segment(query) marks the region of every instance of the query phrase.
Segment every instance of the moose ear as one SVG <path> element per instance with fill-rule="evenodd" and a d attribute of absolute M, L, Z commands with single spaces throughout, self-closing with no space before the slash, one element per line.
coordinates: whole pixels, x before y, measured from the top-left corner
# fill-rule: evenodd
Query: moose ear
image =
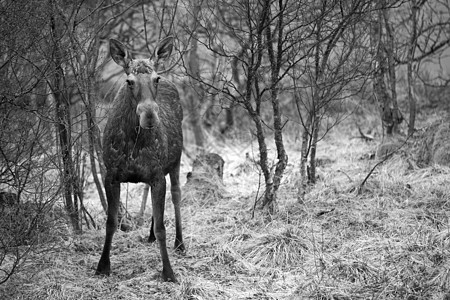
<path fill-rule="evenodd" d="M 174 38 L 172 36 L 168 36 L 160 41 L 159 42 L 156 47 L 155 52 L 156 61 L 157 61 L 161 59 L 167 59 L 171 55 L 173 48 L 173 42 Z"/>
<path fill-rule="evenodd" d="M 131 61 L 131 57 L 127 49 L 122 43 L 117 40 L 114 39 L 110 39 L 110 55 L 113 60 L 119 65 L 125 68 L 127 67 L 129 62 Z"/>

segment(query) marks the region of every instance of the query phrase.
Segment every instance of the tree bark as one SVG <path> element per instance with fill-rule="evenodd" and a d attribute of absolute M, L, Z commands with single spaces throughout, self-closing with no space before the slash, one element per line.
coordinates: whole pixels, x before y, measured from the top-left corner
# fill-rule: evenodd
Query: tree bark
<path fill-rule="evenodd" d="M 51 21 L 52 36 L 54 49 L 54 71 L 52 93 L 54 97 L 56 106 L 57 128 L 59 140 L 61 155 L 63 163 L 62 182 L 64 189 L 65 207 L 68 213 L 73 228 L 76 233 L 81 231 L 78 212 L 76 209 L 75 203 L 76 199 L 72 199 L 74 189 L 72 184 L 74 172 L 72 155 L 71 134 L 71 130 L 70 109 L 68 101 L 64 97 L 63 92 L 65 88 L 64 79 L 64 72 L 62 66 L 62 62 L 61 37 L 59 26 L 55 17 L 57 13 L 53 2 L 53 14 L 50 21 Z"/>
<path fill-rule="evenodd" d="M 383 137 L 386 130 L 386 135 L 391 136 L 395 125 L 393 109 L 391 106 L 391 100 L 386 88 L 385 78 L 387 71 L 386 63 L 387 65 L 385 47 L 382 37 L 383 37 L 383 10 L 386 2 L 383 0 L 376 3 L 376 15 L 375 20 L 372 21 L 371 36 L 371 40 L 373 43 L 372 47 L 374 47 L 374 63 L 375 61 L 374 70 L 373 93 L 379 105 L 383 131 Z"/>
<path fill-rule="evenodd" d="M 278 160 L 276 164 L 275 171 L 273 178 L 273 182 L 272 193 L 271 197 L 266 199 L 271 201 L 264 204 L 269 206 L 269 210 L 272 214 L 275 210 L 277 192 L 280 186 L 282 178 L 288 162 L 288 157 L 286 153 L 283 141 L 282 130 L 281 114 L 278 101 L 278 93 L 275 89 L 272 93 L 272 103 L 274 118 L 274 136 L 277 152 L 277 158 Z"/>
<path fill-rule="evenodd" d="M 309 170 L 308 179 L 309 183 L 313 184 L 313 186 L 316 182 L 316 153 L 318 140 L 318 136 L 320 125 L 320 116 L 317 114 L 315 114 L 314 117 L 312 131 L 311 145 L 310 154 L 310 166 Z"/>
<path fill-rule="evenodd" d="M 279 74 L 281 66 L 282 54 L 282 47 L 284 36 L 283 34 L 284 22 L 283 16 L 284 14 L 282 1 L 279 1 L 279 7 L 280 13 L 278 14 L 277 25 L 278 30 L 273 33 L 269 25 L 266 29 L 267 50 L 270 63 L 271 73 L 270 92 L 273 114 L 274 137 L 277 151 L 277 158 L 278 160 L 275 166 L 275 171 L 273 175 L 271 188 L 268 192 L 271 194 L 266 194 L 265 201 L 262 205 L 268 207 L 270 213 L 275 213 L 276 199 L 277 192 L 280 186 L 282 177 L 288 161 L 288 157 L 284 147 L 282 131 L 283 127 L 278 97 L 279 93 Z M 275 41 L 275 48 L 273 41 Z"/>
<path fill-rule="evenodd" d="M 199 78 L 199 68 L 198 45 L 197 37 L 198 17 L 201 7 L 199 0 L 196 0 L 193 6 L 193 15 L 192 34 L 190 43 L 191 45 L 189 53 L 188 66 L 188 74 L 190 74 L 191 82 L 191 89 L 188 93 L 189 114 L 189 118 L 194 134 L 196 146 L 200 149 L 204 149 L 204 137 L 200 113 L 202 100 L 203 102 L 204 92 L 192 78 Z"/>
<path fill-rule="evenodd" d="M 391 94 L 390 101 L 392 104 L 392 119 L 393 125 L 392 132 L 397 133 L 399 129 L 398 126 L 402 122 L 403 118 L 399 109 L 398 105 L 396 87 L 396 74 L 394 57 L 394 36 L 393 29 L 389 21 L 389 15 L 388 9 L 383 9 L 383 16 L 385 28 L 386 28 L 387 40 L 385 51 L 387 59 L 387 67 L 388 71 Z"/>
<path fill-rule="evenodd" d="M 416 100 L 413 93 L 413 59 L 416 47 L 417 39 L 416 34 L 417 36 L 417 13 L 419 8 L 415 0 L 413 2 L 412 0 L 411 15 L 412 29 L 410 42 L 408 54 L 407 73 L 408 101 L 409 99 L 409 113 L 408 136 L 413 135 L 415 130 L 416 104 Z"/>
<path fill-rule="evenodd" d="M 298 203 L 304 203 L 304 197 L 306 192 L 306 188 L 308 183 L 308 179 L 306 170 L 307 166 L 307 160 L 309 155 L 310 149 L 310 145 L 312 134 L 311 130 L 312 118 L 312 111 L 307 111 L 307 117 L 306 122 L 303 126 L 303 130 L 301 144 L 300 172 L 299 173 L 300 177 L 298 185 L 297 198 Z M 297 98 L 296 101 L 300 101 Z"/>

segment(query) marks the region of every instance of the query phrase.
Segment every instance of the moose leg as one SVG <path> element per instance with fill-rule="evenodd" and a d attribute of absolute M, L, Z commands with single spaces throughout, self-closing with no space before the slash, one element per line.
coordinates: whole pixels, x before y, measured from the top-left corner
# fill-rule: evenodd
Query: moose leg
<path fill-rule="evenodd" d="M 185 247 L 183 241 L 182 234 L 181 211 L 180 207 L 181 197 L 181 192 L 179 180 L 180 164 L 178 161 L 177 167 L 171 172 L 170 171 L 171 191 L 172 201 L 174 206 L 175 216 L 176 236 L 174 245 L 174 249 L 180 252 L 185 252 Z"/>
<path fill-rule="evenodd" d="M 146 209 L 147 202 L 150 186 L 147 184 L 145 184 L 141 202 L 141 205 L 139 213 L 138 221 L 138 225 L 141 226 L 143 225 L 144 219 L 145 207 Z"/>
<path fill-rule="evenodd" d="M 154 232 L 154 219 L 152 215 L 151 222 L 150 232 L 149 236 L 148 241 L 150 243 L 152 243 L 156 241 L 156 238 Z"/>
<path fill-rule="evenodd" d="M 110 253 L 113 236 L 117 228 L 118 222 L 117 218 L 120 201 L 120 183 L 112 183 L 106 179 L 105 183 L 105 187 L 108 205 L 108 210 L 106 226 L 106 233 L 104 246 L 103 251 L 96 270 L 96 275 L 110 275 Z"/>
<path fill-rule="evenodd" d="M 170 263 L 166 245 L 166 233 L 164 223 L 165 194 L 166 192 L 166 181 L 164 175 L 153 182 L 151 188 L 152 203 L 153 213 L 153 217 L 154 225 L 152 226 L 157 240 L 158 240 L 163 266 L 162 276 L 164 281 L 169 281 L 176 282 L 176 280 L 172 269 Z"/>

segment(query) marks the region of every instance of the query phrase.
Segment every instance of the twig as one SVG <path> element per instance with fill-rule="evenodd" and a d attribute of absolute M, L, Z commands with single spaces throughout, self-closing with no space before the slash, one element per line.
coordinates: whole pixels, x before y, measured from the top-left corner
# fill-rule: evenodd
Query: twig
<path fill-rule="evenodd" d="M 261 177 L 262 173 L 260 171 L 259 174 L 258 186 L 255 198 L 254 204 L 252 210 L 252 218 L 253 220 L 256 208 L 257 203 L 259 202 L 264 195 L 264 192 L 259 198 L 258 196 L 261 186 Z"/>
<path fill-rule="evenodd" d="M 395 153 L 398 149 L 397 150 L 392 152 L 385 156 L 385 158 L 373 166 L 373 167 L 369 172 L 362 182 L 359 186 L 358 188 L 357 195 L 360 195 L 362 190 L 362 188 L 366 182 L 372 174 L 376 168 L 378 166 L 385 162 L 388 159 Z"/>
<path fill-rule="evenodd" d="M 369 135 L 364 134 L 361 129 L 360 126 L 358 126 L 358 130 L 360 134 L 359 138 L 364 139 L 366 141 L 373 141 L 374 139 L 374 137 Z"/>
<path fill-rule="evenodd" d="M 352 178 L 347 174 L 343 171 L 342 170 L 338 170 L 338 172 L 340 172 L 344 174 L 349 180 L 351 182 L 353 182 Z"/>
<path fill-rule="evenodd" d="M 403 144 L 398 147 L 398 148 L 384 156 L 384 158 L 373 166 L 372 168 L 366 176 L 359 186 L 357 191 L 357 195 L 360 195 L 362 190 L 362 188 L 372 174 L 376 168 L 377 167 L 382 164 L 390 158 L 404 146 L 407 142 L 411 136 L 411 135 L 407 137 L 407 138 L 403 143 Z"/>

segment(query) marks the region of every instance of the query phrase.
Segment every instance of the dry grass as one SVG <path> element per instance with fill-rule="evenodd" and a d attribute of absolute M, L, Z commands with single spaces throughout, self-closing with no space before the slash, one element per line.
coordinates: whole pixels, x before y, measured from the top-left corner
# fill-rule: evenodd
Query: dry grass
<path fill-rule="evenodd" d="M 335 133 L 320 144 L 318 157 L 321 161 L 318 183 L 308 194 L 303 205 L 296 203 L 295 196 L 296 168 L 298 164 L 298 148 L 291 146 L 288 152 L 290 161 L 279 197 L 279 212 L 271 218 L 258 210 L 252 219 L 253 204 L 257 196 L 259 178 L 257 168 L 246 159 L 245 153 L 255 154 L 255 144 L 221 144 L 212 149 L 226 159 L 224 179 L 227 197 L 215 197 L 215 193 L 209 193 L 207 202 L 192 198 L 183 205 L 184 232 L 187 251 L 185 257 L 170 250 L 171 261 L 180 284 L 162 283 L 159 274 L 162 267 L 157 246 L 145 243 L 149 228 L 148 222 L 142 228 L 128 233 L 118 232 L 115 236 L 112 257 L 112 275 L 107 278 L 93 276 L 103 245 L 104 230 L 86 232 L 45 253 L 31 257 L 21 271 L 0 289 L 4 299 L 289 299 L 448 299 L 450 287 L 450 228 L 449 223 L 450 201 L 450 168 L 435 166 L 414 170 L 405 155 L 397 155 L 377 168 L 358 195 L 356 189 L 376 161 L 368 159 L 368 153 L 375 153 L 376 143 L 367 143 Z M 128 196 L 128 207 L 133 214 L 138 212 L 141 186 L 129 186 L 121 191 Z M 168 200 L 166 217 L 169 245 L 174 241 L 173 207 Z M 189 163 L 184 161 L 183 173 L 189 172 Z"/>

